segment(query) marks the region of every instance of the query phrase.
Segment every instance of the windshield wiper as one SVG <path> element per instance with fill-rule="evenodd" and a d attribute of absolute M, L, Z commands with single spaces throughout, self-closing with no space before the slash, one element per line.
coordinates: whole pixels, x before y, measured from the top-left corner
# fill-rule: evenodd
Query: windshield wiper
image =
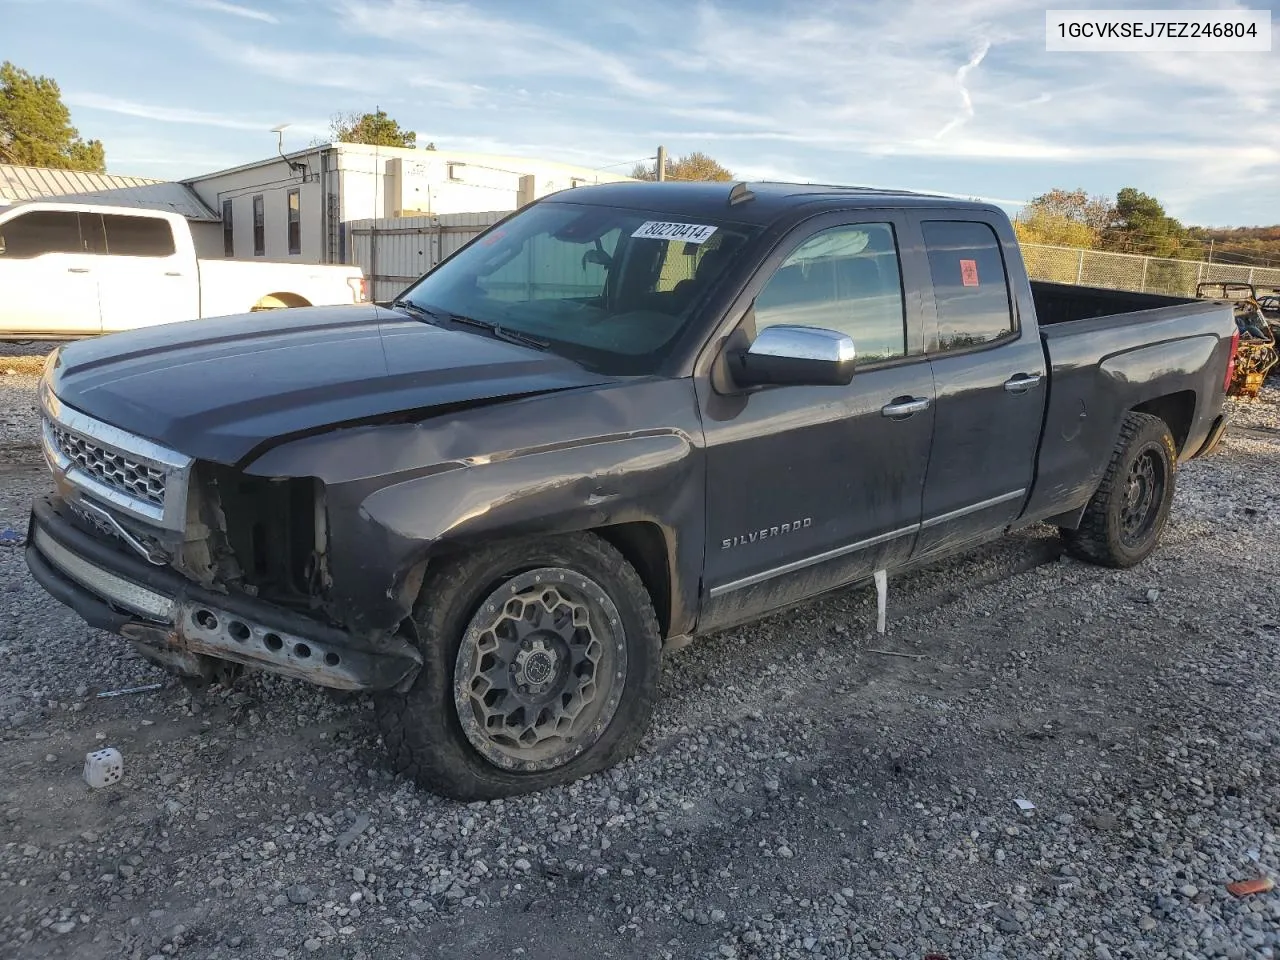
<path fill-rule="evenodd" d="M 460 324 L 477 327 L 486 330 L 496 337 L 506 341 L 541 349 L 545 349 L 550 346 L 550 342 L 525 333 L 505 328 L 495 322 L 487 321 L 463 315 L 449 313 L 445 315 L 448 319 Z"/>
<path fill-rule="evenodd" d="M 399 299 L 391 302 L 391 307 L 400 309 L 415 316 L 419 319 L 430 322 L 434 319 L 447 319 L 448 315 L 424 308 L 415 302 L 407 299 Z"/>
<path fill-rule="evenodd" d="M 523 333 L 505 328 L 494 322 L 486 321 L 437 308 L 426 307 L 408 299 L 400 299 L 392 302 L 391 307 L 402 309 L 428 322 L 435 320 L 444 320 L 475 327 L 485 330 L 497 338 L 510 342 L 545 350 L 551 342 Z"/>

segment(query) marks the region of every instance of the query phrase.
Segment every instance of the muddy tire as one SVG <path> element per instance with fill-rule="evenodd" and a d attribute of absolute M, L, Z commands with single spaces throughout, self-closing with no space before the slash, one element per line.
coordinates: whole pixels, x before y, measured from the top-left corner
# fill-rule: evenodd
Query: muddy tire
<path fill-rule="evenodd" d="M 376 717 L 393 766 L 427 790 L 460 800 L 491 799 L 541 790 L 603 770 L 632 754 L 647 729 L 659 688 L 661 637 L 651 600 L 636 570 L 608 543 L 591 533 L 526 539 L 482 548 L 429 569 L 414 615 L 424 662 L 413 686 L 404 694 L 385 690 L 374 695 Z"/>
<path fill-rule="evenodd" d="M 1078 529 L 1061 531 L 1068 549 L 1078 558 L 1095 564 L 1117 568 L 1131 567 L 1146 559 L 1159 543 L 1168 518 L 1174 494 L 1177 456 L 1173 437 L 1164 421 L 1148 414 L 1129 413 L 1123 422 L 1117 444 L 1100 485 L 1088 505 Z"/>

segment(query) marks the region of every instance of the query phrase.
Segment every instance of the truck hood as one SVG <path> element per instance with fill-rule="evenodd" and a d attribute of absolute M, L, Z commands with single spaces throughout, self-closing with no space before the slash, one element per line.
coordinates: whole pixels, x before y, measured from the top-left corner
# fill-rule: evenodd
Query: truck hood
<path fill-rule="evenodd" d="M 395 311 L 368 305 L 303 308 L 167 324 L 74 343 L 63 348 L 50 375 L 52 391 L 66 404 L 100 420 L 199 459 L 234 465 L 271 441 L 349 423 L 366 422 L 402 412 L 430 413 L 432 409 L 592 385 L 608 381 L 561 357 L 466 331 L 432 326 Z"/>

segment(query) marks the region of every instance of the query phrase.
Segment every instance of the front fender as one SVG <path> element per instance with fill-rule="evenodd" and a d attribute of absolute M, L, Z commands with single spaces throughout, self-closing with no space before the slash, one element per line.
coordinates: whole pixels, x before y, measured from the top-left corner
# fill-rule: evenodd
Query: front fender
<path fill-rule="evenodd" d="M 531 451 L 498 460 L 471 460 L 440 473 L 413 478 L 381 489 L 365 499 L 361 510 L 372 520 L 405 538 L 436 543 L 459 542 L 584 528 L 634 520 L 651 520 L 663 525 L 664 504 L 677 499 L 688 483 L 687 471 L 693 448 L 687 437 L 671 433 L 587 442 L 573 447 Z"/>
<path fill-rule="evenodd" d="M 704 539 L 705 475 L 700 425 L 689 380 L 651 380 L 584 392 L 572 391 L 444 414 L 421 423 L 361 427 L 300 440 L 267 453 L 247 472 L 271 476 L 315 476 L 324 484 L 328 533 L 329 602 L 334 616 L 354 629 L 391 631 L 407 616 L 416 600 L 425 566 L 439 553 L 483 542 L 537 534 L 564 533 L 631 523 L 649 524 L 661 533 L 667 556 L 646 566 L 651 576 L 665 576 L 666 621 L 672 634 L 687 632 L 695 624 Z"/>
<path fill-rule="evenodd" d="M 378 490 L 362 502 L 359 514 L 393 540 L 421 545 L 419 555 L 427 557 L 445 549 L 522 536 L 572 532 L 637 522 L 651 523 L 659 529 L 667 551 L 661 565 L 667 572 L 671 606 L 665 618 L 675 633 L 691 627 L 695 614 L 697 573 L 702 561 L 702 461 L 689 437 L 672 431 L 649 434 L 592 441 L 571 446 L 529 451 L 500 459 L 474 459 L 438 473 L 411 478 Z"/>

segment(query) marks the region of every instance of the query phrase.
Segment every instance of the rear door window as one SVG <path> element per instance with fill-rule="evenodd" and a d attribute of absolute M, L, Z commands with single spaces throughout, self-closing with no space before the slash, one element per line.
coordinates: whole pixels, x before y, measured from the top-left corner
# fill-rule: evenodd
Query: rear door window
<path fill-rule="evenodd" d="M 169 222 L 163 219 L 122 215 L 105 215 L 103 219 L 106 236 L 107 252 L 114 256 L 149 257 L 166 257 L 175 254 L 174 238 Z"/>
<path fill-rule="evenodd" d="M 1012 337 L 1016 332 L 1004 262 L 997 236 L 988 224 L 972 221 L 923 221 L 921 225 L 930 268 L 937 312 L 937 352 L 954 352 L 978 347 Z"/>

